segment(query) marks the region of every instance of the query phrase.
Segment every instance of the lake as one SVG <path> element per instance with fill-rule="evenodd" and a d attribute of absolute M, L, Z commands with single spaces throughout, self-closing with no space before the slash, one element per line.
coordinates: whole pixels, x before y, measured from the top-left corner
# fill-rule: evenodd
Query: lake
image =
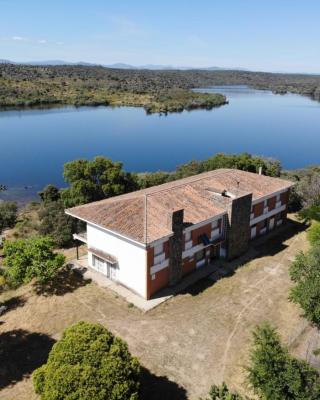
<path fill-rule="evenodd" d="M 60 186 L 64 185 L 62 174 L 64 162 L 80 158 L 91 158 L 97 155 L 103 155 L 123 162 L 127 171 L 138 171 L 173 170 L 177 165 L 193 159 L 204 159 L 217 152 L 244 152 L 273 157 L 281 160 L 284 167 L 290 169 L 320 163 L 320 104 L 308 98 L 296 95 L 275 95 L 268 91 L 253 90 L 243 86 L 225 86 L 198 90 L 209 92 L 217 92 L 226 94 L 230 104 L 209 111 L 202 110 L 164 115 L 147 115 L 142 108 L 123 107 L 119 108 L 103 107 L 92 108 L 86 107 L 79 108 L 69 107 L 58 109 L 14 111 L 0 111 L 0 183 L 7 185 L 10 189 L 2 198 L 32 197 L 37 190 L 49 183 Z"/>

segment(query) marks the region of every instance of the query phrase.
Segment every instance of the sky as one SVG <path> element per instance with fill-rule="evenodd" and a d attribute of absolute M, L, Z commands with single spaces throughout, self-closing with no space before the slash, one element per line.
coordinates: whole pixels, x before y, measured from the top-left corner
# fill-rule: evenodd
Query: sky
<path fill-rule="evenodd" d="M 116 1 L 104 0 L 63 0 L 0 0 L 0 58 L 15 61 L 63 60 L 73 62 L 83 61 L 102 64 L 125 63 L 133 65 L 155 64 L 177 66 L 239 68 L 262 71 L 285 72 L 320 73 L 320 0 L 190 0 L 152 0 L 120 0 Z"/>

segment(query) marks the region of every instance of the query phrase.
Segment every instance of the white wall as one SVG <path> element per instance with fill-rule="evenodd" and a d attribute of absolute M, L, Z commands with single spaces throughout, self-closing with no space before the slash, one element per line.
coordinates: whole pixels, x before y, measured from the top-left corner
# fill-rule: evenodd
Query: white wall
<path fill-rule="evenodd" d="M 142 246 L 96 226 L 87 223 L 87 238 L 88 248 L 94 248 L 105 252 L 115 257 L 118 261 L 117 269 L 116 273 L 117 281 L 121 283 L 146 298 L 147 261 L 146 259 L 147 255 L 146 249 Z M 92 256 L 89 252 L 88 257 L 89 266 L 92 266 Z"/>

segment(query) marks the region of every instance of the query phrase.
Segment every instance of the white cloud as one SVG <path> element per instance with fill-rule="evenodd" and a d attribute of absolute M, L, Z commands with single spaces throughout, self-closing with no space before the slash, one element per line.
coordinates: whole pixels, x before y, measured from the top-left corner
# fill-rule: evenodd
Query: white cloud
<path fill-rule="evenodd" d="M 27 38 L 20 36 L 13 36 L 11 39 L 14 41 L 27 41 Z"/>
<path fill-rule="evenodd" d="M 46 44 L 47 42 L 48 41 L 44 39 L 40 39 L 39 41 L 38 39 L 38 43 L 42 44 Z"/>

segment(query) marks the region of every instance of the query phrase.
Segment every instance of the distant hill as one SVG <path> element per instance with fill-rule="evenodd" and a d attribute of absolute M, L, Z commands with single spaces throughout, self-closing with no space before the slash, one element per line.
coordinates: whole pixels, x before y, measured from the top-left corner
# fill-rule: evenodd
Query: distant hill
<path fill-rule="evenodd" d="M 104 64 L 99 64 L 80 61 L 78 62 L 70 62 L 62 60 L 47 60 L 39 61 L 19 62 L 9 61 L 11 60 L 0 59 L 0 64 L 28 65 L 44 66 L 49 65 L 57 66 L 68 65 L 98 66 L 102 66 L 106 68 L 125 69 L 135 69 L 158 70 L 202 70 L 206 71 L 227 70 L 239 70 L 245 71 L 245 69 L 239 68 L 224 68 L 215 66 L 209 67 L 201 67 L 203 68 L 188 66 L 183 66 L 159 65 L 149 64 L 137 66 L 132 65 L 124 63 Z"/>

